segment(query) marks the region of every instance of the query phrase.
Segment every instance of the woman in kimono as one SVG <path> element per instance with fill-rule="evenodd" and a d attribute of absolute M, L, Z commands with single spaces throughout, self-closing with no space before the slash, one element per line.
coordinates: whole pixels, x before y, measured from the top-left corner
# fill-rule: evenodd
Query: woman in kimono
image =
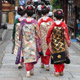
<path fill-rule="evenodd" d="M 47 45 L 48 45 L 51 52 L 51 63 L 54 64 L 54 68 L 55 70 L 54 75 L 56 76 L 63 75 L 64 66 L 65 58 L 66 54 L 65 56 L 65 41 L 64 40 L 68 41 L 67 42 L 68 47 L 70 47 L 70 43 L 71 45 L 70 40 L 67 26 L 62 20 L 64 15 L 63 14 L 62 10 L 57 10 L 54 12 L 54 16 L 56 20 L 55 21 L 52 25 L 48 32 L 46 40 L 47 41 Z M 51 41 L 50 39 L 51 37 Z M 56 59 L 55 57 L 56 55 Z"/>
<path fill-rule="evenodd" d="M 46 70 L 49 71 L 49 65 L 50 55 L 50 51 L 48 47 L 46 42 L 46 38 L 48 31 L 50 27 L 53 22 L 53 18 L 52 20 L 49 16 L 48 18 L 49 8 L 44 5 L 42 7 L 41 5 L 41 10 L 42 8 L 41 12 L 43 16 L 38 20 L 39 28 L 40 28 L 41 40 L 41 48 L 43 55 L 41 55 L 41 68 L 44 68 L 44 64 L 45 64 Z"/>
<path fill-rule="evenodd" d="M 12 36 L 13 42 L 13 54 L 15 54 L 18 58 L 18 53 L 19 55 L 18 50 L 19 46 L 20 46 L 19 33 L 20 22 L 24 19 L 25 19 L 24 14 L 25 16 L 25 11 L 24 7 L 20 6 L 20 8 L 19 6 L 17 12 L 21 17 L 16 19 L 14 24 Z M 21 67 L 22 69 L 22 64 L 23 60 L 20 64 L 20 62 L 16 62 L 18 65 L 19 70 Z"/>
<path fill-rule="evenodd" d="M 26 7 L 26 11 L 24 12 L 26 12 L 28 17 L 22 21 L 20 27 L 21 27 L 20 30 L 20 38 L 21 44 L 22 54 L 24 58 L 24 62 L 26 70 L 26 77 L 29 77 L 34 74 L 33 72 L 34 68 L 34 64 L 37 63 L 37 62 L 39 58 L 40 57 L 38 53 L 39 53 L 39 49 L 37 48 L 39 48 L 39 44 L 40 38 L 39 39 L 40 36 L 38 24 L 38 22 L 33 18 L 32 17 L 34 13 L 35 8 L 33 7 L 35 6 L 29 5 Z"/>

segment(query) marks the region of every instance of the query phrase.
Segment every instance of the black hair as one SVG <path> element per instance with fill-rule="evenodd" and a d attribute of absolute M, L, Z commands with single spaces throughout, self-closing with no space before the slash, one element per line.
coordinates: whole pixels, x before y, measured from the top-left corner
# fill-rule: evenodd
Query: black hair
<path fill-rule="evenodd" d="M 43 2 L 38 2 L 38 5 L 45 5 L 45 3 Z"/>
<path fill-rule="evenodd" d="M 32 16 L 35 12 L 35 10 L 34 6 L 30 5 L 29 4 L 26 8 L 25 12 L 26 12 L 28 16 Z"/>
<path fill-rule="evenodd" d="M 56 10 L 54 13 L 54 18 L 55 16 L 57 20 L 58 19 L 59 20 L 64 18 L 64 14 L 62 10 Z"/>
<path fill-rule="evenodd" d="M 42 8 L 41 13 L 44 15 L 48 14 L 50 10 L 49 7 L 43 6 L 42 5 L 41 10 Z"/>
<path fill-rule="evenodd" d="M 50 2 L 48 1 L 46 1 L 46 5 L 50 5 Z"/>
<path fill-rule="evenodd" d="M 20 6 L 19 5 L 17 12 L 20 16 L 21 16 L 25 15 L 25 11 L 24 7 Z"/>
<path fill-rule="evenodd" d="M 27 5 L 31 5 L 32 3 L 33 2 L 29 1 L 28 0 Z"/>

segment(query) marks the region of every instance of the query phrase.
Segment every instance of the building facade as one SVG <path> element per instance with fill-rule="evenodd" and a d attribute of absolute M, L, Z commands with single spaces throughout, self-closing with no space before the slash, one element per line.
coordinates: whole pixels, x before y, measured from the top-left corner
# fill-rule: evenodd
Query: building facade
<path fill-rule="evenodd" d="M 67 7 L 67 23 L 70 30 L 71 35 L 75 37 L 73 38 L 78 38 L 76 39 L 80 38 L 80 1 L 78 0 L 68 0 Z"/>

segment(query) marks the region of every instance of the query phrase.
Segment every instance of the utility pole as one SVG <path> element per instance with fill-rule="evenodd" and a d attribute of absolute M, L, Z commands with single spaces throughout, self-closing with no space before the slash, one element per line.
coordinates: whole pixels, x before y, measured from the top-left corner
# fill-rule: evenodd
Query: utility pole
<path fill-rule="evenodd" d="M 2 0 L 0 0 L 0 27 L 1 29 L 2 17 Z"/>

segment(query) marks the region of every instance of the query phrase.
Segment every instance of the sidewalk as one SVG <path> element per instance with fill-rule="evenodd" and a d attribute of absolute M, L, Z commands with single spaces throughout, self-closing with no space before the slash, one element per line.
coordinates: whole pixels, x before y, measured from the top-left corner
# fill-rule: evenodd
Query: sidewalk
<path fill-rule="evenodd" d="M 69 48 L 69 52 L 71 61 L 71 64 L 67 65 L 65 65 L 64 75 L 59 77 L 55 77 L 53 74 L 54 71 L 53 66 L 54 65 L 50 65 L 50 71 L 45 71 L 45 69 L 41 69 L 40 66 L 40 59 L 39 62 L 35 65 L 34 72 L 35 73 L 33 77 L 32 75 L 31 78 L 26 78 L 25 73 L 26 75 L 26 71 L 24 66 L 23 69 L 19 70 L 17 67 L 17 65 L 15 65 L 15 55 L 11 54 L 12 46 L 12 42 L 8 41 L 7 40 L 7 45 L 3 53 L 4 53 L 4 55 L 1 68 L 0 69 L 0 80 L 80 80 L 80 58 L 77 53 L 73 48 L 72 46 L 77 44 L 73 44 L 73 42 L 71 48 Z"/>

